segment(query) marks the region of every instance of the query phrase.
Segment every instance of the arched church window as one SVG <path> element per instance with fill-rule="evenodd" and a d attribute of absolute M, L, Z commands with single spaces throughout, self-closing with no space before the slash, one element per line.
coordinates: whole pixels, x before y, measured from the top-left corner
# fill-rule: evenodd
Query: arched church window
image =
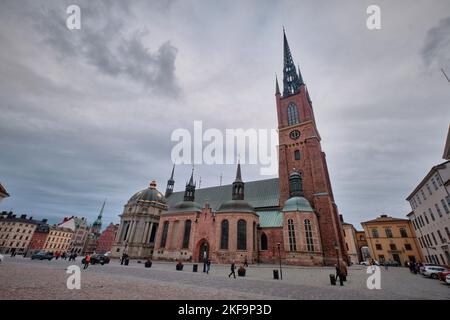
<path fill-rule="evenodd" d="M 165 221 L 163 225 L 163 229 L 161 239 L 160 246 L 161 248 L 165 248 L 167 239 L 169 225 L 169 221 Z"/>
<path fill-rule="evenodd" d="M 238 221 L 237 226 L 237 250 L 246 250 L 246 224 L 247 224 L 245 220 L 242 219 Z"/>
<path fill-rule="evenodd" d="M 288 234 L 290 251 L 296 251 L 296 240 L 295 235 L 294 224 L 292 219 L 289 219 L 288 222 Z"/>
<path fill-rule="evenodd" d="M 221 223 L 221 236 L 220 249 L 228 249 L 228 243 L 229 225 L 228 220 L 223 220 Z"/>
<path fill-rule="evenodd" d="M 297 107 L 294 103 L 290 103 L 287 110 L 288 112 L 288 125 L 293 125 L 299 123 L 298 111 Z"/>
<path fill-rule="evenodd" d="M 261 238 L 261 250 L 268 250 L 268 241 L 267 237 L 265 233 L 262 233 Z"/>
<path fill-rule="evenodd" d="M 185 222 L 184 229 L 183 244 L 182 248 L 185 249 L 189 247 L 189 243 L 191 230 L 191 220 L 186 220 Z"/>
<path fill-rule="evenodd" d="M 295 150 L 294 155 L 295 160 L 300 160 L 301 156 L 300 155 L 300 150 Z"/>
<path fill-rule="evenodd" d="M 305 226 L 305 233 L 307 246 L 307 250 L 313 252 L 314 250 L 313 238 L 311 225 L 310 220 L 306 219 L 305 220 L 304 222 Z"/>

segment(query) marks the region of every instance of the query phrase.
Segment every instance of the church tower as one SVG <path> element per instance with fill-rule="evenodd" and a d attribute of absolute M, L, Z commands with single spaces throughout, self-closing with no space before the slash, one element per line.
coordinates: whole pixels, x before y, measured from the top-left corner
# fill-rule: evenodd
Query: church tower
<path fill-rule="evenodd" d="M 165 198 L 168 198 L 173 192 L 175 180 L 174 182 L 174 174 L 175 164 L 174 164 L 172 169 L 171 176 L 168 181 L 165 193 Z"/>
<path fill-rule="evenodd" d="M 335 204 L 328 172 L 325 154 L 321 148 L 321 138 L 314 117 L 312 103 L 299 68 L 295 66 L 285 32 L 283 29 L 284 54 L 283 77 L 283 95 L 280 91 L 277 78 L 275 91 L 278 121 L 279 141 L 279 170 L 280 208 L 290 196 L 290 173 L 297 170 L 301 176 L 304 196 L 311 204 L 318 217 L 325 265 L 331 265 L 336 264 L 338 255 L 341 260 L 346 256 L 341 225 L 336 204 Z"/>

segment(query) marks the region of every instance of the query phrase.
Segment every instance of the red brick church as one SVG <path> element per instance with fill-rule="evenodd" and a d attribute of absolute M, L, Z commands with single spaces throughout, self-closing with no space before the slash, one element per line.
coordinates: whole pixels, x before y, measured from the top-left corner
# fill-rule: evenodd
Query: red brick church
<path fill-rule="evenodd" d="M 275 92 L 279 135 L 279 178 L 248 182 L 243 181 L 240 165 L 237 166 L 236 178 L 233 184 L 196 190 L 192 174 L 184 192 L 173 192 L 174 183 L 173 174 L 169 181 L 165 197 L 157 193 L 155 187 L 144 190 L 134 196 L 131 200 L 141 204 L 150 205 L 156 200 L 167 206 L 167 210 L 161 210 L 156 235 L 150 236 L 149 230 L 142 238 L 146 245 L 153 247 L 152 254 L 154 259 L 198 261 L 208 258 L 214 263 L 230 263 L 233 259 L 240 263 L 246 259 L 250 263 L 275 263 L 281 257 L 284 263 L 299 265 L 334 265 L 346 255 L 343 238 L 343 232 L 329 177 L 325 154 L 321 148 L 321 137 L 317 129 L 311 100 L 299 69 L 295 65 L 284 33 L 283 93 L 281 93 L 277 79 Z M 128 230 L 120 232 L 118 240 L 129 239 Z"/>

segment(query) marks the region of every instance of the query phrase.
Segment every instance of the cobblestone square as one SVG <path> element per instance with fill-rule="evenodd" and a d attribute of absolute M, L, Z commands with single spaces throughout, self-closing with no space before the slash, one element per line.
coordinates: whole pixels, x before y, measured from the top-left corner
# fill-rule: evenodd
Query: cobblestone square
<path fill-rule="evenodd" d="M 343 287 L 330 285 L 329 274 L 335 273 L 332 268 L 283 266 L 283 280 L 274 280 L 272 270 L 278 267 L 273 265 L 249 265 L 246 277 L 228 278 L 229 265 L 212 265 L 209 275 L 202 272 L 203 266 L 199 264 L 198 273 L 192 272 L 192 264 L 185 264 L 183 271 L 175 271 L 175 263 L 153 262 L 152 268 L 144 268 L 144 264 L 132 260 L 129 266 L 122 266 L 116 259 L 107 265 L 91 265 L 85 270 L 81 270 L 81 290 L 68 290 L 66 284 L 69 274 L 66 273 L 67 267 L 75 263 L 63 260 L 37 261 L 17 256 L 13 258 L 7 257 L 0 265 L 0 300 L 31 299 L 48 299 L 52 300 L 77 299 L 180 299 L 196 300 L 215 299 L 256 300 L 273 299 L 330 299 L 335 300 L 358 299 L 389 299 L 435 299 L 446 300 L 450 299 L 450 287 L 437 280 L 427 279 L 420 275 L 411 274 L 407 268 L 391 268 L 387 270 L 381 269 L 381 290 L 369 290 L 366 284 L 367 278 L 371 275 L 366 273 L 366 268 L 361 266 L 350 266 L 349 275 Z M 79 257 L 76 265 L 81 266 Z"/>

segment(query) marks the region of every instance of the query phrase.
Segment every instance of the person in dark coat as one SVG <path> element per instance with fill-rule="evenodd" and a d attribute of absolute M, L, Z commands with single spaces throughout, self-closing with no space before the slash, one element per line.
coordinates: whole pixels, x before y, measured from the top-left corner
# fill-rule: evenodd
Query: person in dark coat
<path fill-rule="evenodd" d="M 206 273 L 209 274 L 211 264 L 211 260 L 209 258 L 206 263 Z"/>
<path fill-rule="evenodd" d="M 245 258 L 243 266 L 245 267 L 248 267 L 248 261 L 246 256 Z"/>
<path fill-rule="evenodd" d="M 236 267 L 234 259 L 231 265 L 231 271 L 229 275 L 229 279 L 231 276 L 232 274 L 236 280 L 236 278 L 235 271 Z"/>

